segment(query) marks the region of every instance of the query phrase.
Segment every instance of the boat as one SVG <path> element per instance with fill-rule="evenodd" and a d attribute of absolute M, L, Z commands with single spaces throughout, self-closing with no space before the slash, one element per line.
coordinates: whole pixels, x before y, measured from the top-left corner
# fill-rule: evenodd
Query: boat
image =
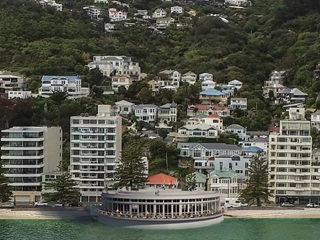
<path fill-rule="evenodd" d="M 220 198 L 219 193 L 207 191 L 184 191 L 177 189 L 154 189 L 150 188 L 137 191 L 109 191 L 102 193 L 102 206 L 91 206 L 90 213 L 95 219 L 104 224 L 128 228 L 156 230 L 173 229 L 186 229 L 206 227 L 223 222 L 223 212 L 220 205 Z"/>

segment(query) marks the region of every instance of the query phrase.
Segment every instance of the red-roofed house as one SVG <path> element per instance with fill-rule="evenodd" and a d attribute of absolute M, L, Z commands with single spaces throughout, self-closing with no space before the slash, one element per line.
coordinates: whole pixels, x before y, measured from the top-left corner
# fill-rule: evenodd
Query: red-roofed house
<path fill-rule="evenodd" d="M 152 187 L 159 187 L 163 186 L 167 188 L 171 188 L 174 184 L 176 188 L 177 184 L 178 186 L 178 179 L 174 177 L 161 173 L 160 173 L 148 177 L 148 181 L 147 181 L 146 185 Z"/>
<path fill-rule="evenodd" d="M 127 12 L 119 11 L 118 10 L 114 8 L 110 8 L 109 11 L 109 16 L 110 22 L 116 22 L 123 21 L 127 19 Z"/>
<path fill-rule="evenodd" d="M 197 104 L 193 105 L 189 105 L 187 109 L 187 115 L 190 117 L 196 117 L 199 115 L 207 115 L 216 114 L 220 116 L 221 117 L 226 117 L 230 116 L 230 110 L 226 107 L 218 105 L 210 105 L 200 104 Z"/>
<path fill-rule="evenodd" d="M 220 131 L 224 130 L 223 129 L 223 120 L 219 115 L 215 114 L 210 114 L 210 115 L 204 118 L 203 119 L 203 123 L 206 124 L 207 124 L 214 127 Z"/>

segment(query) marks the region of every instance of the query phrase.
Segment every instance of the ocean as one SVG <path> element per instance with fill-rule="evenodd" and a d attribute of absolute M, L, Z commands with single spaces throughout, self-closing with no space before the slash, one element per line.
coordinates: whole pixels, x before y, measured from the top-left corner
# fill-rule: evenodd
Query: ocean
<path fill-rule="evenodd" d="M 320 240 L 320 219 L 225 219 L 223 223 L 205 228 L 185 230 L 169 230 L 165 231 L 161 230 L 157 231 L 139 230 L 126 229 L 104 225 L 93 220 L 74 221 L 56 220 L 0 220 L 0 240 L 160 240 L 164 239 L 169 240 L 265 240 Z"/>

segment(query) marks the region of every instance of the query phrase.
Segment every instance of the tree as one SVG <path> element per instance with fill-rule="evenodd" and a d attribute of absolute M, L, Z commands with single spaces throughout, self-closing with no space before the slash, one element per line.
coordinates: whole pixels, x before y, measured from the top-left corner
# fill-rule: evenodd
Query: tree
<path fill-rule="evenodd" d="M 4 168 L 2 166 L 2 162 L 0 162 L 0 202 L 5 202 L 9 201 L 12 195 L 11 188 L 8 184 L 9 183 L 9 179 L 8 178 L 4 176 Z"/>
<path fill-rule="evenodd" d="M 168 136 L 168 130 L 162 128 L 158 130 L 158 133 L 161 138 L 164 139 Z"/>
<path fill-rule="evenodd" d="M 65 172 L 54 181 L 45 184 L 45 188 L 53 190 L 52 192 L 46 193 L 43 196 L 45 200 L 45 201 L 62 203 L 63 205 L 70 204 L 78 204 L 80 199 L 81 195 L 79 188 L 75 186 L 77 186 L 76 182 L 72 179 L 70 174 L 66 172 Z"/>
<path fill-rule="evenodd" d="M 271 197 L 268 187 L 268 167 L 267 160 L 259 154 L 253 158 L 248 169 L 248 174 L 249 174 L 247 182 L 247 187 L 240 192 L 240 198 L 249 204 L 256 204 L 259 208 L 263 202 L 268 203 L 269 199 L 267 198 Z"/>
<path fill-rule="evenodd" d="M 196 173 L 194 172 L 195 173 L 191 173 L 187 175 L 186 176 L 185 180 L 187 188 L 192 190 L 193 189 L 196 187 Z"/>
<path fill-rule="evenodd" d="M 121 160 L 118 165 L 116 169 L 115 177 L 116 181 L 118 181 L 117 185 L 120 187 L 127 187 L 137 190 L 147 182 L 147 175 L 145 174 L 146 168 L 145 164 L 143 161 L 142 156 L 143 148 L 143 144 L 140 139 L 130 139 L 125 145 L 121 154 Z"/>

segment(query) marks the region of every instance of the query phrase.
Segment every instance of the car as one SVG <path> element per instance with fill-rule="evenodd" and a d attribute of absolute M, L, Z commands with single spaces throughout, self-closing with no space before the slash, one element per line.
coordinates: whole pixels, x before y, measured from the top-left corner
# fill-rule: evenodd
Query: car
<path fill-rule="evenodd" d="M 53 204 L 52 207 L 63 207 L 63 204 L 59 203 L 55 203 L 57 204 Z"/>
<path fill-rule="evenodd" d="M 318 208 L 319 206 L 319 205 L 314 203 L 311 203 L 307 204 L 307 207 L 310 208 Z"/>
<path fill-rule="evenodd" d="M 40 202 L 42 201 L 39 202 L 35 202 L 34 205 L 37 206 L 48 206 L 48 203 L 44 202 Z"/>
<path fill-rule="evenodd" d="M 280 205 L 283 207 L 294 207 L 294 204 L 288 202 L 284 202 Z"/>

